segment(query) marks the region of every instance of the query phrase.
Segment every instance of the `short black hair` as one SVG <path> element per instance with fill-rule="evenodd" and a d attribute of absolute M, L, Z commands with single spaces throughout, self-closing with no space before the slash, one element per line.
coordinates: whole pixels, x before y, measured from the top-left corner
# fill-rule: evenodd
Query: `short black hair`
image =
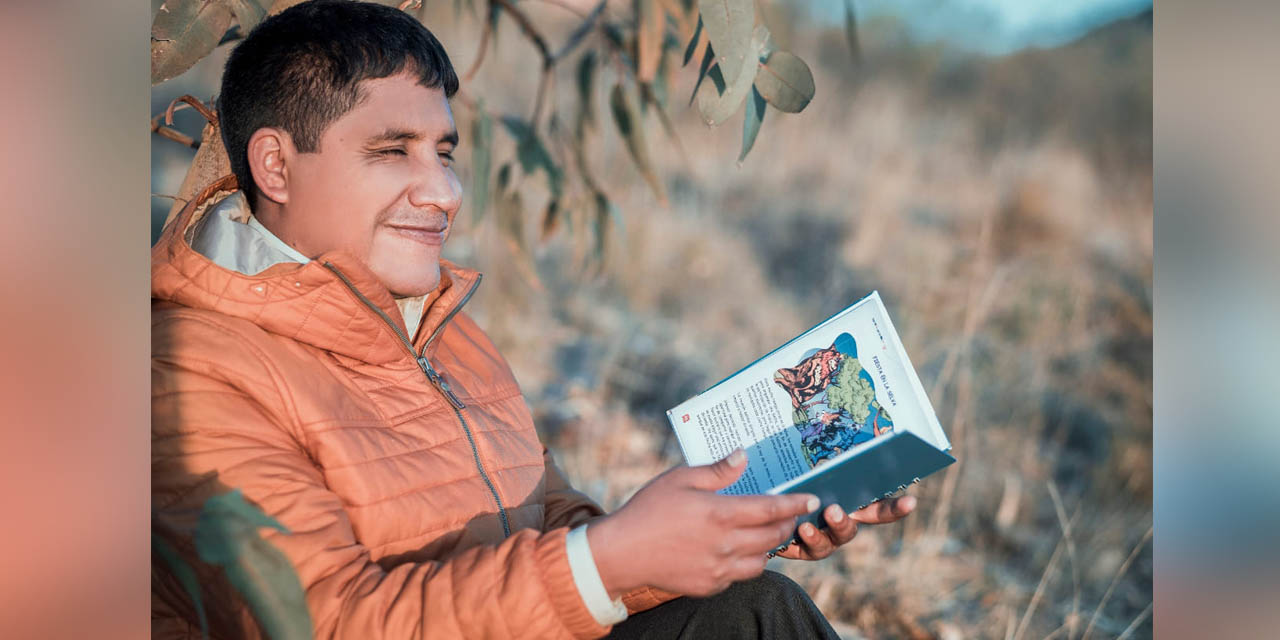
<path fill-rule="evenodd" d="M 360 81 L 393 76 L 407 69 L 425 88 L 442 88 L 449 99 L 458 91 L 459 80 L 442 45 L 419 20 L 393 7 L 349 0 L 307 0 L 260 22 L 231 53 L 225 67 L 217 103 L 219 125 L 232 170 L 252 206 L 258 193 L 249 167 L 247 145 L 254 132 L 263 127 L 277 127 L 288 132 L 300 152 L 318 151 L 320 138 L 329 125 L 354 108 L 363 97 L 359 88 Z"/>

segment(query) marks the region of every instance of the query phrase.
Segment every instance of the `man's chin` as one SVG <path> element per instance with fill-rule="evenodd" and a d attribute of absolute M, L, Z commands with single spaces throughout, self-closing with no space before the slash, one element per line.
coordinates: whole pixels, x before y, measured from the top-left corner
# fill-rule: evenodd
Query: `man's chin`
<path fill-rule="evenodd" d="M 418 274 L 406 278 L 402 273 L 390 278 L 384 277 L 383 282 L 395 298 L 410 298 L 425 295 L 433 291 L 439 286 L 440 274 L 438 266 L 429 273 Z"/>

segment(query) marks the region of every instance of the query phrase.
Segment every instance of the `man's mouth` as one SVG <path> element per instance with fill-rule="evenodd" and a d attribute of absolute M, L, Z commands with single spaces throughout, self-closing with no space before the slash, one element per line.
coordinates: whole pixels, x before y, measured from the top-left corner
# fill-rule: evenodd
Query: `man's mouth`
<path fill-rule="evenodd" d="M 430 246 L 439 246 L 443 244 L 448 223 L 440 223 L 412 224 L 388 224 L 387 227 L 396 233 L 408 239 Z"/>

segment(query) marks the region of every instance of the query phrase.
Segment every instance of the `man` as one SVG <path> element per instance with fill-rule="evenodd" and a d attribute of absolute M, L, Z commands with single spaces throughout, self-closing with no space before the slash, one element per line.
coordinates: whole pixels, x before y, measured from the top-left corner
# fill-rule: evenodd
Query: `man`
<path fill-rule="evenodd" d="M 382 5 L 321 0 L 295 6 L 263 22 L 231 53 L 219 97 L 219 123 L 234 174 L 208 187 L 182 210 L 153 249 L 153 505 L 160 528 L 197 568 L 214 638 L 258 636 L 250 614 L 217 571 L 195 561 L 187 531 L 205 498 L 235 489 L 291 531 L 266 535 L 294 566 L 305 591 L 315 637 L 373 638 L 626 637 L 834 637 L 826 621 L 795 583 L 763 569 L 767 552 L 792 537 L 796 516 L 818 508 L 815 496 L 719 496 L 744 468 L 745 453 L 706 467 L 678 467 L 655 479 L 612 515 L 569 486 L 540 442 L 512 372 L 486 336 L 462 310 L 479 285 L 480 275 L 439 258 L 461 204 L 461 189 L 452 167 L 458 140 L 448 101 L 458 82 L 442 46 L 418 21 Z M 853 537 L 856 522 L 888 522 L 904 516 L 915 504 L 909 498 L 848 516 L 829 508 L 829 530 L 804 529 L 785 557 L 819 559 Z M 195 609 L 178 580 L 159 567 L 153 570 L 153 634 L 157 637 L 200 637 Z"/>

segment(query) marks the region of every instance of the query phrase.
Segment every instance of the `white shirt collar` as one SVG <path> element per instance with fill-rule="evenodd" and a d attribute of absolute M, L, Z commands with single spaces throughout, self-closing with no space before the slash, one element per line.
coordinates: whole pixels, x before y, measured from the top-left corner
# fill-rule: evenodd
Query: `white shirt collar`
<path fill-rule="evenodd" d="M 252 213 L 243 192 L 237 191 L 216 204 L 196 224 L 188 238 L 192 247 L 219 266 L 248 275 L 255 275 L 276 264 L 285 263 L 307 264 L 312 260 L 281 239 L 264 226 Z M 395 298 L 396 303 L 406 324 L 407 335 L 411 341 L 416 337 L 427 295 L 410 298 Z"/>

